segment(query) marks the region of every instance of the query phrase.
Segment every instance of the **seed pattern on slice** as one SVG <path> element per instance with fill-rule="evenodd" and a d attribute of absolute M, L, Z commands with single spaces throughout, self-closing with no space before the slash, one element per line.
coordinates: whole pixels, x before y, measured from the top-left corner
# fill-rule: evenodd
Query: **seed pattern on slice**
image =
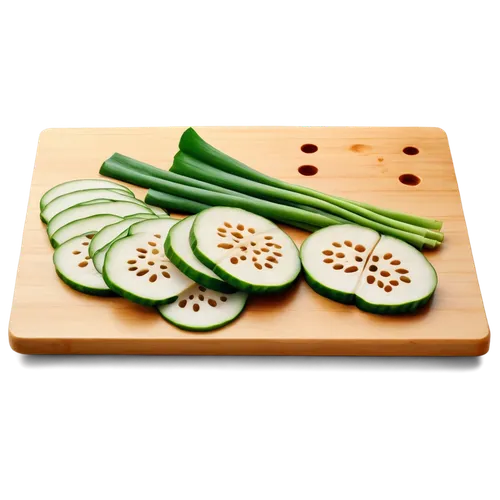
<path fill-rule="evenodd" d="M 395 287 L 399 286 L 400 282 L 406 284 L 411 283 L 411 278 L 407 269 L 401 266 L 401 260 L 393 257 L 392 253 L 388 252 L 383 255 L 373 254 L 370 259 L 371 264 L 368 267 L 369 274 L 366 275 L 366 282 L 370 285 L 374 285 L 376 284 L 387 293 L 391 293 Z"/>

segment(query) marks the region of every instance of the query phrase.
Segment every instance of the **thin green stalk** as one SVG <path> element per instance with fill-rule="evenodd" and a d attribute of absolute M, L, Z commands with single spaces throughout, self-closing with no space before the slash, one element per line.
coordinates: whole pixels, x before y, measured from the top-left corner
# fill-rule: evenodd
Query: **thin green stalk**
<path fill-rule="evenodd" d="M 193 128 L 188 128 L 181 137 L 179 144 L 180 150 L 201 161 L 231 174 L 261 183 L 310 196 L 329 203 L 336 204 L 342 202 L 344 207 L 350 210 L 354 207 L 359 206 L 381 215 L 406 223 L 429 229 L 438 230 L 442 228 L 442 222 L 428 218 L 420 217 L 379 208 L 363 203 L 353 202 L 344 198 L 335 197 L 306 187 L 292 184 L 269 176 L 253 169 L 241 162 L 227 155 L 204 141 Z"/>
<path fill-rule="evenodd" d="M 100 173 L 107 176 L 140 186 L 157 190 L 207 204 L 241 208 L 265 217 L 293 225 L 305 223 L 319 228 L 337 224 L 334 220 L 315 213 L 308 212 L 294 207 L 290 207 L 260 199 L 233 196 L 184 185 L 153 177 L 124 166 L 115 160 L 106 160 L 101 167 Z M 403 240 L 422 250 L 428 239 L 418 235 L 382 225 L 376 222 L 368 221 L 368 227 L 380 232 Z"/>
<path fill-rule="evenodd" d="M 367 227 L 374 227 L 370 224 L 376 223 L 384 227 L 384 231 L 387 235 L 387 227 L 414 234 L 431 239 L 442 240 L 442 234 L 433 232 L 426 229 L 393 220 L 381 215 L 372 213 L 361 207 L 356 207 L 356 214 L 346 209 L 309 196 L 263 184 L 221 171 L 179 151 L 175 156 L 173 165 L 170 171 L 176 173 L 203 181 L 210 181 L 220 186 L 242 192 L 259 198 L 289 201 L 306 205 L 328 212 L 354 223 Z"/>
<path fill-rule="evenodd" d="M 189 214 L 195 214 L 213 205 L 208 205 L 170 194 L 154 190 L 155 189 L 149 189 L 145 198 L 145 202 L 171 211 Z M 297 227 L 308 232 L 314 232 L 319 229 L 318 227 L 304 223 L 297 222 L 289 223 L 287 221 L 283 221 L 283 223 Z"/>

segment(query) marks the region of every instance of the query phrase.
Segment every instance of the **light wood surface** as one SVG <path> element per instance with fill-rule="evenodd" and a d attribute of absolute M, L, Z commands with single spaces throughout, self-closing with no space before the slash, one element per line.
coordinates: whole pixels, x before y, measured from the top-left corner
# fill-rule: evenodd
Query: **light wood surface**
<path fill-rule="evenodd" d="M 389 208 L 444 220 L 445 241 L 439 250 L 426 253 L 439 275 L 439 285 L 432 303 L 416 315 L 400 317 L 382 317 L 362 312 L 355 307 L 338 304 L 316 294 L 302 280 L 289 292 L 278 297 L 253 297 L 240 319 L 219 331 L 201 334 L 186 333 L 167 323 L 152 309 L 135 305 L 121 298 L 94 298 L 74 291 L 59 281 L 52 264 L 52 250 L 39 217 L 39 198 L 53 185 L 75 178 L 95 178 L 103 160 L 116 151 L 166 169 L 170 167 L 183 128 L 89 129 L 48 129 L 40 134 L 9 330 L 10 344 L 14 350 L 23 353 L 210 354 L 353 355 L 482 355 L 489 349 L 489 332 L 475 271 L 446 133 L 437 128 L 230 128 L 196 128 L 208 142 L 253 167 L 276 177 L 331 193 Z M 404 173 L 415 174 L 423 180 L 418 186 L 405 186 L 397 179 Z M 299 174 L 298 167 L 306 163 L 319 168 L 317 175 L 308 178 Z M 301 231 L 286 228 L 299 246 L 307 234 Z M 319 150 L 312 154 L 304 154 L 300 148 L 305 143 L 317 144 Z M 416 146 L 420 153 L 411 157 L 401 152 L 405 146 Z M 143 198 L 146 190 L 132 186 L 138 197 Z"/>

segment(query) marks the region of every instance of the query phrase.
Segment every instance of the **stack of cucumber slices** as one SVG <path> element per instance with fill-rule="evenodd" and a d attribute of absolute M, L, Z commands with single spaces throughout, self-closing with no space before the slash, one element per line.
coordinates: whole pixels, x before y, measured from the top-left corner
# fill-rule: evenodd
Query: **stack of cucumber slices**
<path fill-rule="evenodd" d="M 275 224 L 260 216 L 237 208 L 212 207 L 181 220 L 172 218 L 162 210 L 138 200 L 128 188 L 110 181 L 100 179 L 73 180 L 57 186 L 45 193 L 40 202 L 41 218 L 47 225 L 47 233 L 55 250 L 53 259 L 57 275 L 70 287 L 83 293 L 101 296 L 120 296 L 138 304 L 156 307 L 163 318 L 182 329 L 190 331 L 208 331 L 221 327 L 237 318 L 245 307 L 249 294 L 277 293 L 285 290 L 295 282 L 303 266 L 307 283 L 319 294 L 346 304 L 356 304 L 359 308 L 373 313 L 390 314 L 412 312 L 430 299 L 437 285 L 437 276 L 432 266 L 420 252 L 406 243 L 364 227 L 349 224 L 335 225 L 316 231 L 303 243 L 300 253 L 291 238 Z"/>

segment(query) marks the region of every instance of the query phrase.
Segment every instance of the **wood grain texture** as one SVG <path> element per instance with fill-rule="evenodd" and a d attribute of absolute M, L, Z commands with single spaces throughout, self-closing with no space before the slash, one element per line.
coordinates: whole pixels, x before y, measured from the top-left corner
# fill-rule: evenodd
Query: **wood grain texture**
<path fill-rule="evenodd" d="M 102 161 L 116 151 L 166 169 L 170 167 L 183 128 L 91 129 L 48 129 L 40 134 L 9 330 L 10 344 L 15 351 L 23 353 L 213 354 L 343 355 L 482 355 L 489 349 L 489 331 L 476 276 L 446 133 L 436 128 L 307 128 L 303 127 L 257 128 L 198 128 L 198 132 L 209 142 L 253 167 L 273 176 L 327 192 L 393 209 L 444 220 L 445 241 L 439 250 L 426 253 L 439 275 L 438 289 L 430 305 L 417 314 L 401 317 L 382 317 L 365 313 L 352 306 L 341 305 L 315 294 L 301 279 L 293 289 L 280 296 L 251 298 L 247 309 L 236 322 L 216 332 L 200 334 L 186 333 L 167 323 L 152 309 L 139 306 L 120 298 L 95 298 L 78 293 L 65 286 L 56 275 L 52 263 L 52 250 L 39 217 L 39 198 L 53 185 L 75 178 L 96 178 Z M 413 173 L 423 180 L 417 187 L 404 186 L 397 179 L 404 173 Z M 309 163 L 319 169 L 318 174 L 309 178 L 300 175 L 297 168 Z M 301 231 L 285 228 L 299 246 L 307 234 Z M 300 148 L 303 143 L 317 144 L 319 151 L 306 155 Z M 411 157 L 401 152 L 405 146 L 416 146 L 420 153 Z M 146 190 L 131 186 L 139 198 L 143 198 Z"/>

